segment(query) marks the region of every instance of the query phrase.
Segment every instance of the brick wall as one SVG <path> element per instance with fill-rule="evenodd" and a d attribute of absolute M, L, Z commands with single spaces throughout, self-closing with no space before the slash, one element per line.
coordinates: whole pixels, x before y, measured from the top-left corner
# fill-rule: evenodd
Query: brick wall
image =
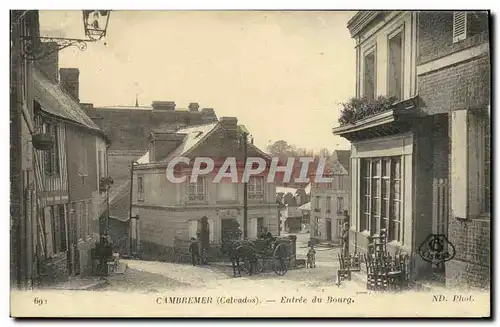
<path fill-rule="evenodd" d="M 453 217 L 450 217 L 449 226 L 449 240 L 455 247 L 456 254 L 453 260 L 446 263 L 446 279 L 447 286 L 466 286 L 480 288 L 489 288 L 491 271 L 490 266 L 491 249 L 490 242 L 490 231 L 491 223 L 489 219 L 473 219 L 462 223 Z"/>
<path fill-rule="evenodd" d="M 417 64 L 418 65 L 443 57 L 450 54 L 488 41 L 489 36 L 488 23 L 488 12 L 469 12 L 467 16 L 468 24 L 466 39 L 457 43 L 453 43 L 453 11 L 427 12 L 421 11 L 418 15 L 418 41 Z"/>
<path fill-rule="evenodd" d="M 422 104 L 430 114 L 445 113 L 450 111 L 471 108 L 469 109 L 485 108 L 490 102 L 490 73 L 491 69 L 489 56 L 484 56 L 452 66 L 451 66 L 419 76 L 418 87 L 418 92 L 422 101 Z"/>
<path fill-rule="evenodd" d="M 490 240 L 491 222 L 489 218 L 480 218 L 470 219 L 464 222 L 456 219 L 450 209 L 449 215 L 448 228 L 448 239 L 454 245 L 456 254 L 453 260 L 446 262 L 446 284 L 450 287 L 462 287 L 489 288 L 491 272 L 490 268 L 491 248 Z M 451 150 L 449 156 L 449 170 L 451 173 Z M 449 192 L 449 203 L 451 203 L 451 192 Z M 451 115 L 448 120 L 451 124 Z M 449 146 L 451 147 L 451 137 Z"/>

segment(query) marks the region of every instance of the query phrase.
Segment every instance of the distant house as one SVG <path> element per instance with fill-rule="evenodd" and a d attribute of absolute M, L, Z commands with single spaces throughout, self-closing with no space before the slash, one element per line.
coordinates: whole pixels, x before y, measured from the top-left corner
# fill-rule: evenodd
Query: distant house
<path fill-rule="evenodd" d="M 298 232 L 302 230 L 303 223 L 306 223 L 303 219 L 303 213 L 298 208 L 307 202 L 309 198 L 304 188 L 295 188 L 276 186 L 276 199 L 280 206 L 280 233 L 288 232 L 291 233 Z"/>
<path fill-rule="evenodd" d="M 324 241 L 332 241 L 336 243 L 340 241 L 342 226 L 344 218 L 344 210 L 347 210 L 349 205 L 350 186 L 349 173 L 349 164 L 350 150 L 335 150 L 332 155 L 328 160 L 327 165 L 329 172 L 324 174 L 325 177 L 333 178 L 332 182 L 326 183 L 319 183 L 313 182 L 311 185 L 311 209 L 310 213 L 311 217 L 311 231 L 310 238 L 315 241 L 319 242 Z"/>
<path fill-rule="evenodd" d="M 200 220 L 204 216 L 208 218 L 212 248 L 217 248 L 225 236 L 226 227 L 237 221 L 242 231 L 244 227 L 243 198 L 243 183 L 232 183 L 228 177 L 218 182 L 213 181 L 217 170 L 221 168 L 221 163 L 216 160 L 235 156 L 238 163 L 238 170 L 241 174 L 244 152 L 240 140 L 241 127 L 237 125 L 237 119 L 232 117 L 224 117 L 218 122 L 204 124 L 161 133 L 152 133 L 149 139 L 149 151 L 139 159 L 134 168 L 133 183 L 133 211 L 140 215 L 139 224 L 140 252 L 144 256 L 156 256 L 163 252 L 162 260 L 172 260 L 174 253 L 180 247 L 185 246 L 192 236 L 196 238 Z M 259 175 L 250 177 L 248 184 L 248 221 L 246 227 L 249 239 L 255 238 L 266 228 L 274 235 L 278 235 L 278 210 L 274 183 L 267 183 L 267 169 Z M 213 157 L 216 163 L 215 171 L 207 175 L 201 176 L 194 182 L 189 181 L 195 157 Z M 174 183 L 166 178 L 166 168 L 171 161 L 179 157 L 188 157 L 191 161 L 189 165 L 177 164 L 176 177 L 187 177 L 183 183 Z M 248 156 L 270 159 L 267 155 L 252 144 L 248 144 Z"/>

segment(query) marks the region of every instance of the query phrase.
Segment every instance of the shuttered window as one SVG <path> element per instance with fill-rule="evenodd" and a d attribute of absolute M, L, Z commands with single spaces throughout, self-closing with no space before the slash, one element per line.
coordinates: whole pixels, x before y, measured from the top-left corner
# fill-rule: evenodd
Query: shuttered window
<path fill-rule="evenodd" d="M 364 87 L 363 94 L 365 98 L 370 99 L 374 99 L 375 97 L 376 73 L 375 66 L 376 61 L 375 60 L 375 52 L 373 51 L 365 56 L 364 59 L 363 85 Z"/>
<path fill-rule="evenodd" d="M 403 100 L 403 49 L 404 45 L 403 40 L 403 33 L 399 32 L 398 34 L 394 36 L 389 39 L 389 50 L 388 79 L 388 95 L 397 99 L 398 100 Z"/>
<path fill-rule="evenodd" d="M 467 35 L 467 13 L 462 11 L 460 12 L 454 12 L 453 15 L 453 43 L 455 43 L 463 40 L 466 39 Z"/>

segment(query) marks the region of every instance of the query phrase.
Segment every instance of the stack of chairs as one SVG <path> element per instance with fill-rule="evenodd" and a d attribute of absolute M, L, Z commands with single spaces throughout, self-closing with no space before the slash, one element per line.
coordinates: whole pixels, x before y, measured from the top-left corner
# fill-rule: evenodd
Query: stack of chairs
<path fill-rule="evenodd" d="M 409 259 L 408 255 L 401 253 L 392 254 L 385 252 L 387 253 L 369 254 L 364 256 L 364 260 L 366 265 L 367 275 L 367 289 L 377 291 L 399 291 L 408 288 L 409 277 L 407 268 Z"/>

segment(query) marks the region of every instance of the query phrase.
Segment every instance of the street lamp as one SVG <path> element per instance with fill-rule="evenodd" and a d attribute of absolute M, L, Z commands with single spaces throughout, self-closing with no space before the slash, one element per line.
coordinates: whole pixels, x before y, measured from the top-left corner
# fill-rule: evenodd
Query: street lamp
<path fill-rule="evenodd" d="M 106 34 L 111 10 L 83 10 L 83 20 L 86 39 L 50 37 L 44 37 L 33 35 L 22 35 L 21 38 L 24 42 L 22 50 L 22 57 L 27 60 L 34 61 L 45 58 L 53 53 L 64 49 L 71 46 L 76 46 L 82 51 L 87 50 L 87 42 L 95 42 L 102 39 Z M 52 44 L 56 44 L 57 46 L 52 46 Z"/>

